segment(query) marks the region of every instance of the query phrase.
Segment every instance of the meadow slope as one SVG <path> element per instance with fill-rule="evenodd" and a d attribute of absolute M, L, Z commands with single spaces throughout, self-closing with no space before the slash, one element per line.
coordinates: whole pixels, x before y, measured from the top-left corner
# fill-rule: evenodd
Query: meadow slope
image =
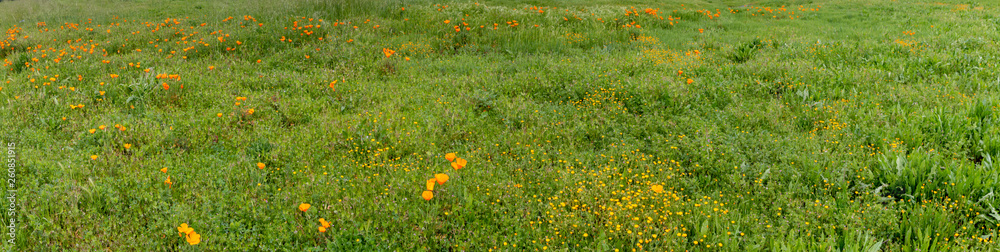
<path fill-rule="evenodd" d="M 16 162 L 14 190 L 0 193 L 17 201 L 16 212 L 3 211 L 2 225 L 10 226 L 9 213 L 17 217 L 15 244 L 3 230 L 3 248 L 30 251 L 427 251 L 859 251 L 1000 250 L 995 242 L 1000 228 L 1000 173 L 993 165 L 1000 152 L 999 2 L 902 0 L 737 0 L 396 1 L 312 0 L 290 1 L 117 1 L 19 0 L 0 2 L 0 142 Z"/>

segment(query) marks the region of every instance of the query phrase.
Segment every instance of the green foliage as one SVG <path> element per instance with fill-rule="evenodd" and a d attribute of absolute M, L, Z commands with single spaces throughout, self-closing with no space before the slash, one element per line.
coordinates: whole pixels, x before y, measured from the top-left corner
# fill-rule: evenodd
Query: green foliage
<path fill-rule="evenodd" d="M 235 1 L 201 2 L 186 1 L 75 2 L 59 0 L 0 2 L 0 24 L 6 32 L 0 52 L 0 144 L 17 143 L 17 242 L 3 245 L 8 250 L 326 251 L 525 250 L 604 251 L 993 251 L 1000 224 L 1000 174 L 992 164 L 1000 154 L 1000 129 L 996 3 L 887 1 L 610 1 L 606 0 L 534 1 Z M 451 180 L 435 187 L 431 201 L 420 198 L 428 178 L 446 172 Z M 176 229 L 185 222 L 203 236 L 200 245 L 189 245 Z M 457 171 L 444 157 L 452 151 L 470 163 Z M 320 217 L 332 225 L 320 233 Z M 296 209 L 302 203 L 313 204 L 307 212 Z"/>

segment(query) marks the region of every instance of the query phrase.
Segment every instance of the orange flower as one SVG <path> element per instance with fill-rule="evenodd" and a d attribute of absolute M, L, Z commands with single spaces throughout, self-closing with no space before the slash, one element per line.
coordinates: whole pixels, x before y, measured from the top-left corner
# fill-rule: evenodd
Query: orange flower
<path fill-rule="evenodd" d="M 440 174 L 435 174 L 435 179 L 438 184 L 439 185 L 443 185 L 447 180 L 448 182 L 449 177 L 447 174 L 439 173 Z"/>
<path fill-rule="evenodd" d="M 187 235 L 186 240 L 190 245 L 196 245 L 200 243 L 200 234 L 195 233 L 197 232 L 192 231 L 191 233 Z"/>
<path fill-rule="evenodd" d="M 89 157 L 93 160 L 95 160 L 99 157 L 96 155 L 92 155 Z"/>
<path fill-rule="evenodd" d="M 329 222 L 327 222 L 324 218 L 320 218 L 319 221 L 320 222 L 322 227 L 327 228 L 331 226 Z"/>
<path fill-rule="evenodd" d="M 107 127 L 105 125 L 101 125 L 98 127 L 100 130 L 103 130 Z"/>
<path fill-rule="evenodd" d="M 422 198 L 426 200 L 431 200 L 433 197 L 433 192 L 428 190 L 422 193 Z"/>
<path fill-rule="evenodd" d="M 131 148 L 131 144 L 126 144 L 128 143 L 124 144 L 124 148 L 126 149 L 130 149 Z"/>
<path fill-rule="evenodd" d="M 689 78 L 690 79 L 687 79 L 686 83 L 688 84 L 692 84 L 694 81 L 693 80 Z"/>
<path fill-rule="evenodd" d="M 465 159 L 460 158 L 456 158 L 456 161 L 451 163 L 452 167 L 456 170 L 463 168 L 466 166 L 467 162 Z"/>
<path fill-rule="evenodd" d="M 251 115 L 256 111 L 253 109 L 248 109 L 247 113 L 250 115 Z"/>
<path fill-rule="evenodd" d="M 435 178 L 431 178 L 426 181 L 426 187 L 428 191 L 430 191 L 434 190 L 434 184 L 436 183 L 436 179 Z"/>
<path fill-rule="evenodd" d="M 222 117 L 223 114 L 221 113 L 217 113 L 217 117 Z"/>
<path fill-rule="evenodd" d="M 319 226 L 318 229 L 319 232 L 324 233 L 328 230 L 325 227 L 321 226 Z"/>
<path fill-rule="evenodd" d="M 169 85 L 166 83 L 162 83 L 163 89 L 167 90 L 169 89 Z"/>
<path fill-rule="evenodd" d="M 96 131 L 96 129 L 91 129 L 90 128 L 89 133 L 94 134 Z"/>
<path fill-rule="evenodd" d="M 264 169 L 266 165 L 263 163 L 259 162 L 256 164 L 259 169 Z"/>
<path fill-rule="evenodd" d="M 703 33 L 704 29 L 699 29 L 699 33 Z"/>
<path fill-rule="evenodd" d="M 160 171 L 164 173 L 166 173 L 168 169 L 169 168 L 165 167 L 160 170 Z"/>
<path fill-rule="evenodd" d="M 449 24 L 450 22 L 450 20 L 449 20 L 442 21 L 446 24 Z"/>
<path fill-rule="evenodd" d="M 651 190 L 657 193 L 662 193 L 664 190 L 662 185 L 652 185 Z"/>
<path fill-rule="evenodd" d="M 383 48 L 383 52 L 385 56 L 387 58 L 391 56 L 395 53 L 395 51 L 387 48 Z"/>
<path fill-rule="evenodd" d="M 169 185 L 168 186 L 168 187 L 172 187 L 173 182 L 171 180 L 169 174 L 168 176 L 164 183 Z"/>
<path fill-rule="evenodd" d="M 335 80 L 331 82 L 330 81 L 329 87 L 335 91 L 335 85 L 338 81 L 339 80 Z"/>
<path fill-rule="evenodd" d="M 682 70 L 678 70 L 677 72 L 678 76 L 679 76 L 683 74 L 683 71 Z"/>
<path fill-rule="evenodd" d="M 185 234 L 189 234 L 194 232 L 193 228 L 190 228 L 187 223 L 183 223 L 177 228 L 179 232 L 179 236 L 184 236 Z"/>
<path fill-rule="evenodd" d="M 446 159 L 450 162 L 455 161 L 453 160 L 457 157 L 456 153 L 447 153 L 445 156 Z"/>
<path fill-rule="evenodd" d="M 311 205 L 306 203 L 303 203 L 299 205 L 298 208 L 300 211 L 305 212 L 311 207 Z"/>

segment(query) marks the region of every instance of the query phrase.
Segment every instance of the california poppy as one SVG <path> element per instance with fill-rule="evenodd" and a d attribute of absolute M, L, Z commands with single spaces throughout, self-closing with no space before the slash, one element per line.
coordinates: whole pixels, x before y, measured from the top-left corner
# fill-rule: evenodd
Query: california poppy
<path fill-rule="evenodd" d="M 190 228 L 187 223 L 183 223 L 178 227 L 179 235 L 181 236 L 185 236 L 183 235 L 191 233 L 193 232 L 193 228 Z"/>
<path fill-rule="evenodd" d="M 197 233 L 193 231 L 191 233 L 187 235 L 186 239 L 189 244 L 192 245 L 196 245 L 200 243 L 200 234 Z"/>
<path fill-rule="evenodd" d="M 171 180 L 169 174 L 168 176 L 164 183 L 169 185 L 168 186 L 168 187 L 172 187 L 172 183 L 173 184 Z"/>
<path fill-rule="evenodd" d="M 318 229 L 319 232 L 323 232 L 324 234 L 326 232 L 326 228 L 322 226 L 319 226 Z"/>
<path fill-rule="evenodd" d="M 464 159 L 460 158 L 456 158 L 456 161 L 451 163 L 452 167 L 457 170 L 465 167 L 467 163 L 468 162 Z"/>
<path fill-rule="evenodd" d="M 456 157 L 456 153 L 447 153 L 445 156 L 446 159 L 450 162 L 454 161 L 454 160 L 457 156 Z"/>
<path fill-rule="evenodd" d="M 422 193 L 422 198 L 426 200 L 431 200 L 433 197 L 433 192 L 432 192 L 428 190 Z"/>
<path fill-rule="evenodd" d="M 662 185 L 652 185 L 651 190 L 657 193 L 662 193 L 664 190 Z"/>
<path fill-rule="evenodd" d="M 99 157 L 97 155 L 93 155 L 89 157 L 93 160 L 95 160 Z"/>
<path fill-rule="evenodd" d="M 300 211 L 305 212 L 311 207 L 311 205 L 306 203 L 303 203 L 299 205 L 298 208 Z"/>
<path fill-rule="evenodd" d="M 265 164 L 263 163 L 259 162 L 256 164 L 259 169 L 263 169 L 265 168 Z"/>
<path fill-rule="evenodd" d="M 687 84 L 692 84 L 694 81 L 691 79 L 687 79 Z"/>
<path fill-rule="evenodd" d="M 320 222 L 322 227 L 327 228 L 325 227 L 329 227 L 331 226 L 329 222 L 327 222 L 324 218 L 320 218 L 319 221 Z"/>
<path fill-rule="evenodd" d="M 450 177 L 446 174 L 440 173 L 439 174 L 435 174 L 435 179 L 438 184 L 439 185 L 443 185 L 449 178 Z"/>
<path fill-rule="evenodd" d="M 391 56 L 395 53 L 395 51 L 387 48 L 383 48 L 383 52 L 385 56 L 387 58 Z"/>
<path fill-rule="evenodd" d="M 167 171 L 167 167 L 165 167 L 160 170 L 161 172 L 166 173 Z"/>
<path fill-rule="evenodd" d="M 434 184 L 436 183 L 436 179 L 434 178 L 430 178 L 432 179 L 428 179 L 426 183 L 426 187 L 428 191 L 432 191 L 434 188 Z"/>

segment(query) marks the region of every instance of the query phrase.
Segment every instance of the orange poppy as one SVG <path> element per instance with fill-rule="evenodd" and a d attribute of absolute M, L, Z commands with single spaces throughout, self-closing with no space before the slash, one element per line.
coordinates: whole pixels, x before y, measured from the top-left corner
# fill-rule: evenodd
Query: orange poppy
<path fill-rule="evenodd" d="M 448 182 L 449 177 L 447 174 L 439 173 L 440 174 L 435 174 L 435 179 L 438 184 L 439 185 L 443 185 L 447 180 Z"/>
<path fill-rule="evenodd" d="M 467 162 L 465 159 L 460 158 L 456 158 L 456 161 L 451 163 L 452 167 L 456 170 L 463 168 L 466 166 Z"/>
<path fill-rule="evenodd" d="M 691 79 L 687 79 L 686 83 L 688 84 L 692 84 L 694 81 Z"/>
<path fill-rule="evenodd" d="M 306 203 L 303 203 L 299 205 L 298 208 L 300 211 L 305 212 L 311 207 L 311 205 Z"/>
<path fill-rule="evenodd" d="M 99 157 L 97 155 L 93 155 L 89 157 L 93 160 L 95 160 Z"/>
<path fill-rule="evenodd" d="M 187 235 L 186 240 L 190 245 L 196 245 L 200 243 L 201 238 L 200 234 L 197 233 L 193 231 Z"/>
<path fill-rule="evenodd" d="M 263 169 L 265 168 L 265 164 L 263 163 L 259 162 L 256 164 L 259 169 Z"/>
<path fill-rule="evenodd" d="M 434 178 L 430 178 L 432 179 L 428 179 L 426 183 L 426 187 L 428 191 L 432 191 L 434 188 L 434 184 L 436 183 L 436 179 Z"/>
<path fill-rule="evenodd" d="M 433 192 L 428 190 L 422 193 L 422 198 L 426 200 L 431 200 L 433 197 Z"/>
<path fill-rule="evenodd" d="M 168 187 L 172 187 L 173 182 L 171 180 L 169 174 L 168 176 L 164 183 L 169 185 L 168 186 Z"/>
<path fill-rule="evenodd" d="M 385 56 L 387 58 L 391 56 L 395 53 L 395 51 L 387 48 L 383 48 L 383 52 Z"/>
<path fill-rule="evenodd" d="M 457 156 L 456 157 L 456 153 L 447 153 L 445 156 L 446 159 L 450 162 L 454 161 L 454 160 Z"/>
<path fill-rule="evenodd" d="M 165 167 L 160 170 L 161 172 L 166 173 L 167 171 L 167 167 Z"/>
<path fill-rule="evenodd" d="M 662 193 L 664 190 L 663 186 L 661 185 L 652 185 L 651 190 L 657 193 Z"/>
<path fill-rule="evenodd" d="M 318 229 L 319 232 L 325 233 L 327 231 L 325 227 L 321 226 L 319 226 Z"/>
<path fill-rule="evenodd" d="M 185 236 L 183 235 L 191 233 L 193 232 L 193 228 L 190 228 L 187 223 L 183 223 L 178 227 L 179 235 L 181 236 Z"/>

